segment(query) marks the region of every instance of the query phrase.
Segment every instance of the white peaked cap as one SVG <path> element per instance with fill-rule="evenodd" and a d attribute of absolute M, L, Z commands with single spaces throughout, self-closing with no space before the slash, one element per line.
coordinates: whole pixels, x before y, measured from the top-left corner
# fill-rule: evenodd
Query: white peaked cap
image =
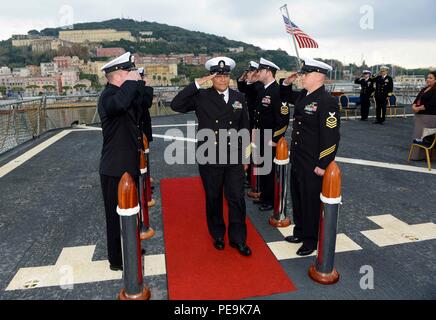
<path fill-rule="evenodd" d="M 236 65 L 235 61 L 233 59 L 226 57 L 216 57 L 209 60 L 205 63 L 205 68 L 212 73 L 228 73 L 232 70 L 233 70 Z"/>
<path fill-rule="evenodd" d="M 325 74 L 327 74 L 328 71 L 332 71 L 333 69 L 331 66 L 326 63 L 310 58 L 303 58 L 304 64 L 302 68 L 301 67 L 301 72 L 305 73 L 312 72 L 317 72 Z"/>
<path fill-rule="evenodd" d="M 101 71 L 104 71 L 106 74 L 117 70 L 129 70 L 136 67 L 135 66 L 134 61 L 134 56 L 129 52 L 127 52 L 122 55 L 110 61 L 101 68 Z"/>
<path fill-rule="evenodd" d="M 259 64 L 259 69 L 265 69 L 276 70 L 280 70 L 280 69 L 277 65 L 270 61 L 263 58 L 261 58 Z"/>

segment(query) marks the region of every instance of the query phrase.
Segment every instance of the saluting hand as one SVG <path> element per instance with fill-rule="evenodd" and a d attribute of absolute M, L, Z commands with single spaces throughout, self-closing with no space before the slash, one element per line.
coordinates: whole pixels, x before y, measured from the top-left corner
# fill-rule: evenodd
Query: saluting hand
<path fill-rule="evenodd" d="M 138 72 L 136 71 L 130 71 L 127 76 L 126 78 L 126 82 L 127 80 L 136 81 L 141 80 L 141 78 Z"/>
<path fill-rule="evenodd" d="M 286 78 L 285 79 L 283 83 L 287 85 L 291 84 L 297 79 L 298 75 L 298 73 L 297 72 L 293 72 Z"/>
<path fill-rule="evenodd" d="M 201 78 L 197 80 L 198 85 L 201 86 L 208 81 L 213 79 L 217 74 L 218 73 L 214 73 L 214 74 L 209 75 Z"/>
<path fill-rule="evenodd" d="M 243 81 L 247 80 L 247 71 L 244 71 L 244 72 L 239 79 L 239 81 Z"/>

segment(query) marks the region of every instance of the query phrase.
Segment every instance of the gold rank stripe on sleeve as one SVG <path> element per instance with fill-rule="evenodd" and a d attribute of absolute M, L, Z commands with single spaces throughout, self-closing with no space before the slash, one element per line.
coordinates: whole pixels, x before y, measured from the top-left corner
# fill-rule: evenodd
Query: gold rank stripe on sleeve
<path fill-rule="evenodd" d="M 273 137 L 276 137 L 282 134 L 286 131 L 287 127 L 287 125 L 285 126 L 279 130 L 274 133 Z"/>
<path fill-rule="evenodd" d="M 320 155 L 319 159 L 321 159 L 327 156 L 335 151 L 336 145 L 336 144 L 327 149 L 321 152 Z"/>
<path fill-rule="evenodd" d="M 329 111 L 329 115 L 330 115 L 326 120 L 326 127 L 333 129 L 334 128 L 337 126 L 337 118 L 333 115 L 335 115 L 335 112 L 331 113 Z"/>

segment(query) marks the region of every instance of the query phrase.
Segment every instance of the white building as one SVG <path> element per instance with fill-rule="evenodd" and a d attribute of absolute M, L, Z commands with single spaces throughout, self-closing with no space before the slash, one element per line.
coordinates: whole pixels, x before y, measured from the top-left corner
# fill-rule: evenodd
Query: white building
<path fill-rule="evenodd" d="M 1 68 L 0 66 L 0 75 L 11 75 L 12 73 L 10 68 L 6 66 L 2 66 Z"/>
<path fill-rule="evenodd" d="M 79 71 L 75 69 L 66 69 L 68 70 L 63 70 L 61 76 L 61 81 L 63 88 L 64 86 L 73 87 L 79 80 Z"/>
<path fill-rule="evenodd" d="M 397 76 L 394 78 L 394 82 L 403 85 L 423 86 L 425 86 L 426 80 L 425 76 L 421 75 L 399 75 L 401 76 Z"/>
<path fill-rule="evenodd" d="M 30 75 L 30 71 L 29 69 L 25 67 L 26 68 L 14 68 L 12 72 L 12 75 L 18 77 L 29 77 Z"/>
<path fill-rule="evenodd" d="M 40 64 L 41 68 L 41 74 L 43 77 L 48 76 L 52 76 L 58 73 L 58 65 L 52 62 L 47 62 L 49 63 L 42 63 Z"/>
<path fill-rule="evenodd" d="M 240 46 L 242 47 L 230 47 L 228 48 L 229 52 L 236 53 L 240 53 L 244 52 L 244 47 Z"/>

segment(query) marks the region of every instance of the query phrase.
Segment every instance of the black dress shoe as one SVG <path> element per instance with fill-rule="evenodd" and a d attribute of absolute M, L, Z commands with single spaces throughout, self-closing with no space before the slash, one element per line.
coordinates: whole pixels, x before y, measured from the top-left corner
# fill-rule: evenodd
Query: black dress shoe
<path fill-rule="evenodd" d="M 259 209 L 261 211 L 269 211 L 274 209 L 274 206 L 272 205 L 266 204 L 264 204 L 260 206 Z"/>
<path fill-rule="evenodd" d="M 230 242 L 230 246 L 237 249 L 240 254 L 244 256 L 250 256 L 252 254 L 251 250 L 245 243 L 241 243 L 237 244 L 237 243 Z"/>
<path fill-rule="evenodd" d="M 224 239 L 222 238 L 218 238 L 216 239 L 215 239 L 214 243 L 214 247 L 218 250 L 223 250 L 225 247 Z"/>
<path fill-rule="evenodd" d="M 295 236 L 291 235 L 293 236 L 288 236 L 283 239 L 286 241 L 292 243 L 301 243 L 303 240 L 299 237 Z"/>
<path fill-rule="evenodd" d="M 297 251 L 297 255 L 302 256 L 307 256 L 311 254 L 316 250 L 314 249 L 305 247 L 303 244 Z"/>
<path fill-rule="evenodd" d="M 121 265 L 110 265 L 110 270 L 115 271 L 123 271 L 123 266 Z"/>

